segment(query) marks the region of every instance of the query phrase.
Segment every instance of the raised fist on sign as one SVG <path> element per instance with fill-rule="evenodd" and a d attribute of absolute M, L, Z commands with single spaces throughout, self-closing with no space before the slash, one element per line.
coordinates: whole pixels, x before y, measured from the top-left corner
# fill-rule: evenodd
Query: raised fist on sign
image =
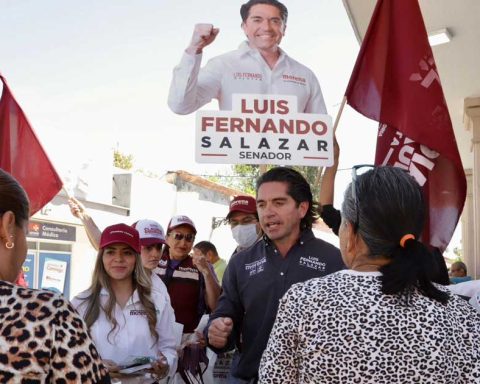
<path fill-rule="evenodd" d="M 212 24 L 200 23 L 195 25 L 191 41 L 189 46 L 186 50 L 187 53 L 192 54 L 197 54 L 201 53 L 204 47 L 210 44 L 214 41 L 216 37 L 219 32 L 219 28 L 214 28 Z"/>

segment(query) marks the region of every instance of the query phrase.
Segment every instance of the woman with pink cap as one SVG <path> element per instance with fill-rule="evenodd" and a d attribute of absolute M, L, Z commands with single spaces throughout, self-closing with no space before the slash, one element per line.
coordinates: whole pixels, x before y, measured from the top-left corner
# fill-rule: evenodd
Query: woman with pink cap
<path fill-rule="evenodd" d="M 152 289 L 164 294 L 166 299 L 171 302 L 165 285 L 157 274 L 150 273 L 157 267 L 166 243 L 164 229 L 158 222 L 148 219 L 143 219 L 136 222 L 131 226 L 139 231 L 140 245 L 140 253 L 143 266 L 147 274 L 150 275 L 152 283 Z M 77 217 L 82 223 L 92 246 L 98 251 L 99 247 L 101 232 L 92 217 L 91 217 L 82 203 L 74 197 L 70 197 L 68 202 L 73 216 Z"/>
<path fill-rule="evenodd" d="M 73 305 L 85 319 L 98 350 L 111 372 L 118 371 L 123 365 L 127 365 L 138 358 L 149 358 L 152 363 L 152 378 L 138 381 L 147 383 L 162 378 L 176 371 L 176 355 L 173 325 L 175 320 L 172 308 L 164 295 L 152 289 L 150 279 L 142 265 L 140 254 L 140 243 L 138 230 L 125 224 L 117 224 L 108 227 L 101 233 L 100 246 L 90 288 L 77 296 L 72 301 Z"/>

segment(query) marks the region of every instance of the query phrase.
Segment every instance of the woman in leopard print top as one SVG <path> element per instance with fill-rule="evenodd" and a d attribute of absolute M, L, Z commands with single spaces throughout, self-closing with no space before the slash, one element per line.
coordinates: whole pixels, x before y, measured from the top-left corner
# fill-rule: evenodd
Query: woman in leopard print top
<path fill-rule="evenodd" d="M 463 300 L 453 295 L 449 296 L 445 288 L 431 283 L 432 269 L 432 256 L 418 240 L 423 225 L 425 209 L 421 189 L 412 177 L 402 170 L 390 167 L 379 167 L 355 178 L 345 192 L 340 230 L 340 247 L 345 264 L 351 269 L 293 286 L 282 299 L 274 326 L 260 365 L 260 383 L 341 383 L 384 384 L 405 383 L 456 384 L 480 383 L 480 315 Z"/>
<path fill-rule="evenodd" d="M 29 205 L 25 192 L 15 179 L 0 169 L 0 353 L 0 383 L 110 383 L 110 379 L 91 340 L 84 322 L 63 297 L 48 291 L 27 289 L 13 285 L 26 256 L 27 250 L 26 234 L 28 225 Z"/>

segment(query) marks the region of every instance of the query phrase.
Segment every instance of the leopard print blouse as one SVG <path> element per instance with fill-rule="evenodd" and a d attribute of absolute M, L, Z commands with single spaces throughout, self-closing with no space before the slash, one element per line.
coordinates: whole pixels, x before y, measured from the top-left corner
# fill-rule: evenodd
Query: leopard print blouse
<path fill-rule="evenodd" d="M 91 340 L 86 327 L 83 321 L 67 301 L 60 295 L 47 291 L 22 288 L 0 280 L 0 383 L 111 383 L 108 373 L 103 365 L 95 347 Z"/>
<path fill-rule="evenodd" d="M 446 306 L 415 291 L 409 304 L 397 295 L 384 295 L 381 291 L 380 273 L 374 272 L 341 271 L 328 276 L 294 285 L 282 299 L 274 326 L 260 365 L 260 382 L 269 384 L 278 383 L 359 383 L 363 384 L 426 383 L 436 384 L 451 383 L 461 384 L 480 383 L 480 315 L 462 299 L 452 295 Z"/>

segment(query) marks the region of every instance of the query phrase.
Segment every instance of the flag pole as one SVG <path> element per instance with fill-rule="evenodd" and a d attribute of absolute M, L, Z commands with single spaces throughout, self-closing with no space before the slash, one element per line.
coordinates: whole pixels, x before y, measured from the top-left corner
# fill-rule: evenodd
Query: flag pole
<path fill-rule="evenodd" d="M 347 99 L 346 95 L 345 94 L 340 105 L 339 111 L 337 113 L 336 119 L 334 123 L 333 130 L 334 134 L 335 134 L 337 129 L 340 118 L 343 112 L 344 107 L 346 103 Z"/>
<path fill-rule="evenodd" d="M 64 182 L 63 184 L 63 179 L 62 181 L 62 188 L 65 193 L 67 197 L 67 199 L 70 199 L 72 197 L 69 192 L 65 186 Z"/>

